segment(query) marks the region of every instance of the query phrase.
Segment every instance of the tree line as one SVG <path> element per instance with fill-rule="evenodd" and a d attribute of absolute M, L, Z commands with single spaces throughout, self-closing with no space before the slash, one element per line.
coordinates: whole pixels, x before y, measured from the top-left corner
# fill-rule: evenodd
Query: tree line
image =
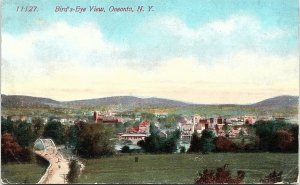
<path fill-rule="evenodd" d="M 139 146 L 146 152 L 149 153 L 172 153 L 176 152 L 180 137 L 180 132 L 179 130 L 175 130 L 175 131 L 170 133 L 167 137 L 163 137 L 159 135 L 159 131 L 156 129 L 155 129 L 153 124 L 150 124 L 150 129 L 149 127 L 150 134 L 151 135 L 147 137 L 146 136 L 144 140 L 140 140 L 137 144 Z"/>
<path fill-rule="evenodd" d="M 252 142 L 246 144 L 244 141 L 245 138 L 241 137 L 242 143 L 237 143 L 233 141 L 230 138 L 222 136 L 216 136 L 212 130 L 206 129 L 202 131 L 201 136 L 196 132 L 193 133 L 190 145 L 188 152 L 200 152 L 204 153 L 213 152 L 264 152 L 268 151 L 271 152 L 298 152 L 298 135 L 299 129 L 298 125 L 292 124 L 282 121 L 259 121 L 252 125 L 247 125 L 249 128 L 254 130 L 254 136 L 251 136 Z"/>
<path fill-rule="evenodd" d="M 113 128 L 101 124 L 78 122 L 74 125 L 66 126 L 55 120 L 50 120 L 45 124 L 41 118 L 34 118 L 31 123 L 19 121 L 14 122 L 9 119 L 1 118 L 1 125 L 2 141 L 1 146 L 2 162 L 16 161 L 20 162 L 25 161 L 30 161 L 34 158 L 33 151 L 34 141 L 40 137 L 53 139 L 56 145 L 61 145 L 63 144 L 72 149 L 74 153 L 80 156 L 90 158 L 100 157 L 104 155 L 113 155 L 115 152 L 114 147 L 116 138 L 114 134 Z M 233 142 L 230 138 L 221 136 L 217 137 L 212 130 L 206 129 L 200 135 L 196 131 L 193 135 L 187 152 L 200 152 L 204 153 L 215 152 L 259 152 L 263 151 L 276 152 L 298 152 L 298 134 L 299 130 L 298 125 L 292 124 L 282 121 L 259 121 L 252 125 L 247 125 L 253 132 L 251 138 L 251 142 L 246 143 L 244 137 L 240 137 L 241 143 Z M 144 152 L 151 153 L 172 153 L 176 152 L 179 144 L 180 134 L 179 130 L 169 133 L 167 137 L 160 136 L 158 130 L 150 123 L 150 135 L 143 140 L 139 141 L 138 145 L 142 148 Z M 127 152 L 131 150 L 125 148 L 122 152 Z M 181 152 L 185 152 L 185 148 L 180 148 Z"/>
<path fill-rule="evenodd" d="M 113 138 L 113 133 L 112 128 L 110 128 L 101 124 L 87 123 L 80 122 L 71 126 L 66 126 L 55 120 L 50 120 L 45 124 L 41 118 L 34 118 L 31 123 L 20 121 L 15 122 L 9 119 L 1 118 L 1 140 L 2 138 L 1 147 L 2 163 L 13 162 L 31 162 L 34 158 L 33 148 L 35 140 L 39 138 L 52 138 L 56 145 L 65 145 L 73 148 L 74 153 L 84 157 L 96 157 L 104 155 L 110 155 L 114 153 L 114 141 L 110 138 Z"/>

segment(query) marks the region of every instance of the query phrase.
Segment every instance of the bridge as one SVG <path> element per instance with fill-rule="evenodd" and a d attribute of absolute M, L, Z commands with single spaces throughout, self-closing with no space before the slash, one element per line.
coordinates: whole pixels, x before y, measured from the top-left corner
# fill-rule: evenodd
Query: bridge
<path fill-rule="evenodd" d="M 49 162 L 49 165 L 45 173 L 39 181 L 38 184 L 67 184 L 66 175 L 68 174 L 69 170 L 69 161 L 63 157 L 58 149 L 52 139 L 37 139 L 34 144 L 35 153 L 43 158 Z"/>

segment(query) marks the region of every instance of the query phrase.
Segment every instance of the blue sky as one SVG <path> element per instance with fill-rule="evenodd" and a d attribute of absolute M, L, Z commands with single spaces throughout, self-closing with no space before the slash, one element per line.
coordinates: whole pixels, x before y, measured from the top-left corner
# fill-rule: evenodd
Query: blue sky
<path fill-rule="evenodd" d="M 3 52 L 2 61 L 3 79 L 2 92 L 8 94 L 22 94 L 48 97 L 60 100 L 80 99 L 119 95 L 154 96 L 193 102 L 206 103 L 248 103 L 278 95 L 287 94 L 298 95 L 298 80 L 299 76 L 298 65 L 298 0 L 292 0 L 248 0 L 208 0 L 204 1 L 154 0 L 96 0 L 92 1 L 52 0 L 31 0 L 27 1 L 5 0 L 2 3 L 2 22 Z M 86 7 L 95 5 L 106 9 L 106 13 L 54 13 L 55 6 Z M 154 6 L 154 12 L 134 13 L 118 12 L 120 13 L 107 12 L 110 6 L 121 7 Z M 32 13 L 16 13 L 16 6 L 37 5 L 40 12 Z"/>

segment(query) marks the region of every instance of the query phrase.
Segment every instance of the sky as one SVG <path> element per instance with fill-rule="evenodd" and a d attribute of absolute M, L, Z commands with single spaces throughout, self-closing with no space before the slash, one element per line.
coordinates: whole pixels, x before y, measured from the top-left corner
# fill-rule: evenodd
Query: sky
<path fill-rule="evenodd" d="M 129 95 L 141 97 L 158 97 L 197 103 L 236 103 L 243 104 L 256 102 L 279 95 L 299 95 L 299 47 L 298 24 L 298 0 L 201 0 L 82 0 L 78 1 L 72 0 L 2 0 L 2 24 L 1 93 L 11 95 L 26 95 L 50 98 L 63 101 L 105 97 Z M 109 12 L 110 6 L 119 7 L 132 7 L 135 11 L 138 6 L 144 6 L 144 12 Z M 55 12 L 56 6 L 65 7 L 84 7 L 88 10 L 82 13 L 68 12 Z M 37 6 L 38 12 L 16 12 L 17 6 Z M 88 11 L 90 6 L 105 7 L 105 12 L 100 13 Z M 153 6 L 153 11 L 148 12 L 148 6 Z"/>

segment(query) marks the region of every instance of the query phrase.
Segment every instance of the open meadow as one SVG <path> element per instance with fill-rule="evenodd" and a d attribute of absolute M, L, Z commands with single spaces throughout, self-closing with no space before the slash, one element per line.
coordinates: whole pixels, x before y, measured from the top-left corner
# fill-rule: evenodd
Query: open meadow
<path fill-rule="evenodd" d="M 10 183 L 29 183 L 33 184 L 37 183 L 44 174 L 45 171 L 48 166 L 35 163 L 25 163 L 21 164 L 15 163 L 14 164 L 10 163 L 11 164 L 2 164 L 1 167 L 1 176 L 5 183 L 7 183 L 6 179 Z"/>
<path fill-rule="evenodd" d="M 214 169 L 228 163 L 233 176 L 235 177 L 237 170 L 243 170 L 246 172 L 245 181 L 247 183 L 258 183 L 260 178 L 268 174 L 273 170 L 279 171 L 283 171 L 283 180 L 287 182 L 296 182 L 298 171 L 298 154 L 280 153 L 212 153 L 207 155 L 199 154 L 159 154 L 155 155 L 147 154 L 137 154 L 108 157 L 97 159 L 92 159 L 88 160 L 85 168 L 80 178 L 80 183 L 164 183 L 194 183 L 194 180 L 197 176 L 199 169 L 202 173 L 203 168 Z M 135 157 L 138 157 L 138 162 L 135 162 Z"/>

